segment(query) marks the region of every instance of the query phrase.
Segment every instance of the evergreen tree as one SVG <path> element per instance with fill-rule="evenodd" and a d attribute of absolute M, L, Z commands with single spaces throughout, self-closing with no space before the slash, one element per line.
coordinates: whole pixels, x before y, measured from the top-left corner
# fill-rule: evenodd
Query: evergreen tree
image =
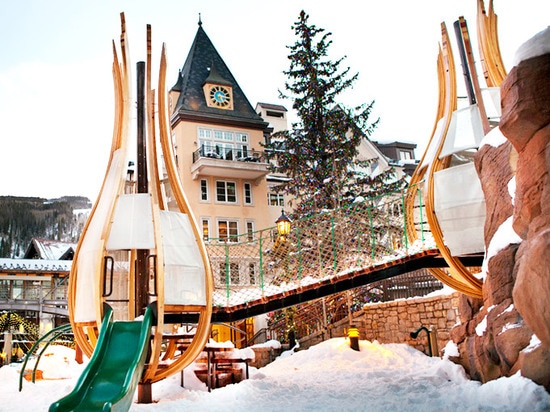
<path fill-rule="evenodd" d="M 293 212 L 298 216 L 302 216 L 325 209 L 334 209 L 342 204 L 342 194 L 353 185 L 355 159 L 361 139 L 370 136 L 378 121 L 369 124 L 368 119 L 373 107 L 373 102 L 350 109 L 336 101 L 338 96 L 353 85 L 359 74 L 350 75 L 350 67 L 342 68 L 345 56 L 336 61 L 331 61 L 328 57 L 331 33 L 308 22 L 309 16 L 302 10 L 297 21 L 292 27 L 298 40 L 289 49 L 290 69 L 283 73 L 289 78 L 285 83 L 285 88 L 288 94 L 280 93 L 281 97 L 293 100 L 293 107 L 300 120 L 292 125 L 290 130 L 276 133 L 266 147 L 276 153 L 277 170 L 292 179 L 280 189 L 298 200 Z"/>

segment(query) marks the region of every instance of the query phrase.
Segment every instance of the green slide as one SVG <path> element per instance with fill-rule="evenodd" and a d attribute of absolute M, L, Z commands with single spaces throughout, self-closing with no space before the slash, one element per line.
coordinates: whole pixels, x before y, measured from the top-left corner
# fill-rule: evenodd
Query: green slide
<path fill-rule="evenodd" d="M 113 321 L 113 313 L 112 308 L 108 307 L 102 325 L 96 348 L 72 392 L 51 405 L 48 411 L 128 411 L 132 403 L 134 394 L 142 374 L 149 346 L 151 329 L 153 321 L 153 310 L 148 307 L 142 320 L 138 321 Z"/>

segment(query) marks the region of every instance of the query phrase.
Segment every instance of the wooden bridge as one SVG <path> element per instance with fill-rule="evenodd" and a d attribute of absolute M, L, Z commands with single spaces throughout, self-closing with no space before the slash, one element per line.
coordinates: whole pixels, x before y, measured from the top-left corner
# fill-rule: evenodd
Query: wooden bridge
<path fill-rule="evenodd" d="M 306 302 L 424 268 L 446 268 L 447 264 L 434 243 L 426 220 L 420 193 L 414 201 L 413 228 L 408 228 L 405 207 L 406 191 L 365 200 L 336 210 L 328 211 L 293 222 L 289 234 L 280 235 L 274 227 L 225 239 L 207 239 L 206 244 L 214 276 L 214 306 L 212 322 L 231 322 Z M 0 310 L 10 311 L 27 310 L 64 316 L 68 316 L 67 303 L 67 285 L 71 262 L 10 259 L 0 259 L 0 281 L 3 286 L 0 293 Z M 458 257 L 466 267 L 480 267 L 483 259 L 482 253 Z M 182 316 L 177 319 L 171 314 L 167 322 L 193 322 L 193 315 Z M 415 241 L 411 239 L 410 232 L 415 232 Z"/>

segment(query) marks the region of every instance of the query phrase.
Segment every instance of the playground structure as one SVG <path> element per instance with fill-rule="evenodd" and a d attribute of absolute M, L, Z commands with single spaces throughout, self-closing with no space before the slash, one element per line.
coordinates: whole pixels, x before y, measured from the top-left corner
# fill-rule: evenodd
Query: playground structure
<path fill-rule="evenodd" d="M 485 216 L 485 200 L 473 162 L 474 156 L 484 136 L 497 126 L 500 116 L 500 96 L 498 87 L 506 75 L 500 54 L 497 31 L 497 20 L 491 0 L 488 13 L 485 9 L 483 0 L 478 0 L 477 23 L 480 55 L 487 88 L 482 89 L 479 82 L 466 20 L 462 16 L 454 23 L 454 27 L 461 59 L 468 101 L 467 107 L 457 109 L 457 88 L 455 64 L 449 36 L 445 23 L 441 23 L 442 39 L 437 63 L 439 86 L 439 97 L 435 125 L 426 151 L 412 177 L 406 202 L 409 237 L 418 238 L 416 221 L 418 191 L 422 192 L 425 202 L 427 223 L 438 249 L 449 266 L 449 272 L 438 269 L 431 270 L 435 277 L 456 290 L 478 298 L 482 297 L 482 281 L 460 262 L 457 256 L 484 250 L 483 231 Z M 492 101 L 493 111 L 488 110 Z"/>
<path fill-rule="evenodd" d="M 113 322 L 113 309 L 109 307 L 105 311 L 105 316 L 96 347 L 90 360 L 77 382 L 73 391 L 50 406 L 49 411 L 61 411 L 74 410 L 80 407 L 84 407 L 88 410 L 128 410 L 131 405 L 135 390 L 141 377 L 149 345 L 150 333 L 153 320 L 152 308 L 147 308 L 143 320 L 127 322 Z"/>
<path fill-rule="evenodd" d="M 124 19 L 122 14 L 121 63 L 114 46 L 115 122 L 110 161 L 102 189 L 80 240 L 72 266 L 68 304 L 71 323 L 77 344 L 98 368 L 94 376 L 106 377 L 99 352 L 112 354 L 121 340 L 106 338 L 128 327 L 134 336 L 151 336 L 151 343 L 134 347 L 132 360 L 126 359 L 132 382 L 139 383 L 138 400 L 150 402 L 152 383 L 179 372 L 193 361 L 203 349 L 210 332 L 210 320 L 224 314 L 231 320 L 266 312 L 355 287 L 421 267 L 429 267 L 434 276 L 455 290 L 480 298 L 482 283 L 477 276 L 483 250 L 483 198 L 473 165 L 473 156 L 482 138 L 491 128 L 472 58 L 468 31 L 464 20 L 459 18 L 457 32 L 464 49 L 463 65 L 472 85 L 468 108 L 458 112 L 455 67 L 448 34 L 442 23 L 442 43 L 438 59 L 439 105 L 431 140 L 407 191 L 370 199 L 294 222 L 289 233 L 280 234 L 272 228 L 246 234 L 224 241 L 212 239 L 205 245 L 190 212 L 176 171 L 168 129 L 165 87 L 166 60 L 163 47 L 158 89 L 158 132 L 164 165 L 158 164 L 154 102 L 156 93 L 151 89 L 150 30 L 148 26 L 147 64 L 138 64 L 138 160 L 137 193 L 128 193 L 125 183 L 128 124 L 130 108 L 129 62 Z M 488 87 L 496 87 L 503 77 L 496 34 L 496 21 L 491 2 L 488 15 L 479 0 L 478 29 Z M 193 323 L 193 338 L 185 350 L 167 353 L 165 344 L 183 323 Z M 134 384 L 117 384 L 123 395 L 101 395 L 105 404 L 117 400 L 124 407 Z M 473 133 L 455 132 L 464 113 Z M 91 385 L 83 376 L 77 385 Z M 147 142 L 139 133 L 147 128 Z M 140 86 L 144 81 L 146 92 L 140 94 Z M 134 321 L 146 312 L 146 319 Z"/>
<path fill-rule="evenodd" d="M 111 153 L 103 185 L 79 241 L 71 269 L 68 300 L 70 320 L 77 345 L 91 359 L 89 375 L 81 378 L 69 403 L 79 401 L 78 407 L 86 408 L 99 407 L 127 410 L 136 385 L 139 381 L 138 399 L 143 402 L 151 402 L 151 384 L 180 371 L 191 363 L 203 349 L 209 336 L 212 307 L 212 279 L 208 257 L 177 174 L 168 129 L 165 87 L 166 60 L 164 48 L 161 55 L 158 102 L 158 125 L 155 116 L 155 94 L 151 85 L 151 29 L 147 26 L 147 62 L 137 62 L 137 115 L 138 121 L 137 152 L 137 184 L 129 190 L 125 182 L 128 151 L 129 120 L 132 103 L 130 88 L 130 73 L 124 14 L 121 13 L 121 62 L 113 44 L 113 72 L 115 95 L 115 117 Z M 198 317 L 193 336 L 184 352 L 167 354 L 163 341 L 167 335 L 177 334 L 179 324 L 166 324 L 165 315 L 179 316 L 190 312 Z M 122 352 L 130 356 L 120 361 L 125 374 L 110 382 L 111 363 L 102 359 L 121 357 Z M 80 386 L 84 386 L 83 393 L 98 385 L 112 388 L 96 393 L 91 398 L 79 396 Z M 129 347 L 131 337 L 140 335 L 146 339 L 140 345 Z M 143 322 L 133 321 L 146 313 Z M 165 164 L 159 164 L 159 152 Z M 50 410 L 57 410 L 57 404 L 53 404 Z"/>

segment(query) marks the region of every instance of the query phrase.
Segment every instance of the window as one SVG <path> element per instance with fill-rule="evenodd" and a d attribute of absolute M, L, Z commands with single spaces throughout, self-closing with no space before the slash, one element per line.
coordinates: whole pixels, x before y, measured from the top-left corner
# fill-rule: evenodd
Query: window
<path fill-rule="evenodd" d="M 234 160 L 248 156 L 249 146 L 249 135 L 243 132 L 198 128 L 200 154 L 204 156 L 229 160 Z"/>
<path fill-rule="evenodd" d="M 266 116 L 281 118 L 285 117 L 284 116 L 284 113 L 281 112 L 269 111 L 270 110 L 266 111 Z"/>
<path fill-rule="evenodd" d="M 202 219 L 202 226 L 203 240 L 207 242 L 210 236 L 210 223 L 209 219 Z"/>
<path fill-rule="evenodd" d="M 208 191 L 208 183 L 206 179 L 201 179 L 200 184 L 200 200 L 203 201 L 207 201 L 209 200 Z"/>
<path fill-rule="evenodd" d="M 275 206 L 284 207 L 284 198 L 283 194 L 277 193 L 269 193 L 268 196 L 268 201 L 270 206 Z"/>
<path fill-rule="evenodd" d="M 255 237 L 254 230 L 254 222 L 252 221 L 248 221 L 247 220 L 246 225 L 247 241 L 253 241 Z"/>
<path fill-rule="evenodd" d="M 236 186 L 235 182 L 216 181 L 216 194 L 218 202 L 231 203 L 237 203 L 236 192 Z"/>
<path fill-rule="evenodd" d="M 248 135 L 244 133 L 237 133 L 235 134 L 236 138 L 236 141 L 239 142 L 244 143 L 248 143 Z"/>
<path fill-rule="evenodd" d="M 178 165 L 178 151 L 176 133 L 174 132 L 172 132 L 172 144 L 174 151 L 175 161 L 177 167 Z"/>
<path fill-rule="evenodd" d="M 251 205 L 252 203 L 252 187 L 250 183 L 244 183 L 244 203 L 247 205 Z"/>
<path fill-rule="evenodd" d="M 227 284 L 228 278 L 229 280 L 229 284 L 233 285 L 237 285 L 240 283 L 239 268 L 239 264 L 231 262 L 229 266 L 225 263 L 219 263 L 219 278 L 221 284 Z M 229 278 L 227 276 L 229 273 Z"/>
<path fill-rule="evenodd" d="M 201 129 L 203 128 L 199 129 L 199 138 L 211 139 L 211 130 L 207 129 Z"/>
<path fill-rule="evenodd" d="M 410 160 L 412 159 L 412 155 L 411 152 L 407 151 L 400 150 L 399 153 L 400 160 Z"/>
<path fill-rule="evenodd" d="M 238 222 L 229 220 L 218 220 L 218 238 L 223 241 L 232 242 L 238 242 Z"/>
<path fill-rule="evenodd" d="M 256 265 L 253 263 L 249 263 L 248 268 L 249 281 L 250 285 L 255 285 L 257 284 L 256 271 Z"/>
<path fill-rule="evenodd" d="M 0 280 L 0 299 L 8 299 L 12 297 L 9 295 L 10 281 L 6 280 Z"/>

